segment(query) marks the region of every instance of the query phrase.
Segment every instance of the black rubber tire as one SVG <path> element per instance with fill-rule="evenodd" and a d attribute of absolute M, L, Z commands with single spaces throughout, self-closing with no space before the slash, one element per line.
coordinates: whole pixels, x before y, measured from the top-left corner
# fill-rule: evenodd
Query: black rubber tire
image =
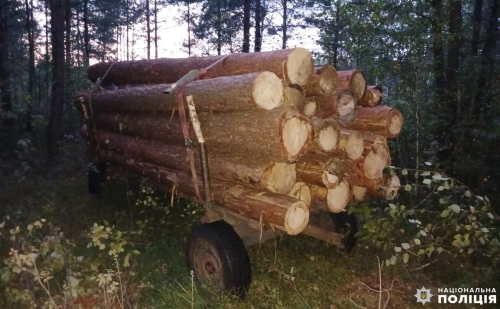
<path fill-rule="evenodd" d="M 94 195 L 99 195 L 101 192 L 101 183 L 103 183 L 105 178 L 105 175 L 106 165 L 103 163 L 99 164 L 91 164 L 88 169 L 88 186 L 89 194 Z"/>
<path fill-rule="evenodd" d="M 241 298 L 245 297 L 251 282 L 251 269 L 250 260 L 246 249 L 241 239 L 231 226 L 227 223 L 223 221 L 215 221 L 217 222 L 201 224 L 194 229 L 189 238 L 187 252 L 189 268 L 194 271 L 195 278 L 200 282 L 213 288 L 216 292 L 233 294 Z"/>

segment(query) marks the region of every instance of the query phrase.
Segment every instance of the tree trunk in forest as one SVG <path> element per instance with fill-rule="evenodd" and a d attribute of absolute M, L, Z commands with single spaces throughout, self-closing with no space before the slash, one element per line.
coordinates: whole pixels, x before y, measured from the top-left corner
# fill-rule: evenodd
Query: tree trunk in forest
<path fill-rule="evenodd" d="M 63 114 L 64 100 L 65 67 L 64 52 L 64 19 L 65 11 L 64 0 L 50 0 L 51 10 L 51 23 L 52 45 L 53 73 L 54 82 L 52 83 L 51 96 L 51 109 L 50 120 L 48 128 L 48 155 L 50 160 L 54 160 L 57 156 L 59 152 L 59 136 L 61 132 L 61 123 Z"/>
<path fill-rule="evenodd" d="M 262 43 L 262 9 L 261 0 L 255 0 L 255 25 L 254 52 L 259 52 L 261 51 Z"/>
<path fill-rule="evenodd" d="M 34 31 L 33 8 L 33 0 L 29 1 L 25 0 L 26 14 L 26 30 L 28 37 L 28 44 L 29 48 L 28 57 L 28 66 L 29 70 L 28 79 L 28 102 L 26 114 L 26 131 L 31 132 L 32 128 L 32 119 L 34 96 L 35 67 L 35 52 Z"/>
<path fill-rule="evenodd" d="M 287 10 L 288 0 L 282 0 L 283 11 L 282 18 L 282 49 L 286 49 L 287 47 L 287 25 L 288 27 L 287 18 L 288 20 L 287 12 L 288 14 Z"/>
<path fill-rule="evenodd" d="M 291 107 L 283 106 L 269 111 L 263 110 L 244 111 L 229 113 L 199 115 L 202 130 L 209 149 L 226 149 L 229 153 L 242 155 L 257 154 L 270 160 L 281 162 L 294 162 L 306 151 L 312 140 L 312 127 L 309 120 Z M 184 140 L 180 126 L 180 119 L 176 117 L 169 121 L 170 116 L 124 114 L 100 114 L 95 119 L 98 127 L 115 132 L 128 134 L 175 143 L 184 144 Z M 193 135 L 192 141 L 196 141 Z"/>
<path fill-rule="evenodd" d="M 339 89 L 347 89 L 352 91 L 357 102 L 362 99 L 365 93 L 366 89 L 366 82 L 361 72 L 356 70 L 350 70 L 348 71 L 337 71 L 339 80 L 338 85 Z"/>
<path fill-rule="evenodd" d="M 0 101 L 2 113 L 3 112 L 9 113 L 12 109 L 12 102 L 10 84 L 10 70 L 11 72 L 9 57 L 9 52 L 10 40 L 9 17 L 10 7 L 4 3 L 0 5 Z M 6 128 L 10 128 L 12 125 L 12 121 L 6 116 L 3 120 L 3 124 Z"/>
<path fill-rule="evenodd" d="M 388 137 L 397 137 L 401 132 L 403 121 L 402 113 L 397 109 L 386 106 L 378 106 L 371 108 L 357 107 L 356 116 L 350 124 L 345 127 L 355 130 L 366 131 L 370 131 Z"/>
<path fill-rule="evenodd" d="M 158 59 L 158 23 L 157 0 L 154 0 L 154 17 L 155 35 L 155 55 L 155 59 Z"/>
<path fill-rule="evenodd" d="M 450 0 L 448 10 L 449 17 L 448 24 L 448 29 L 449 35 L 448 42 L 446 76 L 446 84 L 447 88 L 445 94 L 447 98 L 446 102 L 441 103 L 447 106 L 443 106 L 442 112 L 448 115 L 450 119 L 449 128 L 452 128 L 457 123 L 457 104 L 459 97 L 459 78 L 460 54 L 462 30 L 461 31 L 462 17 L 461 11 L 462 9 L 462 0 Z M 450 134 L 453 149 L 457 141 L 453 141 L 453 138 Z"/>
<path fill-rule="evenodd" d="M 221 112 L 249 110 L 262 108 L 268 110 L 275 108 L 282 103 L 283 90 L 280 79 L 274 74 L 270 72 L 262 72 L 228 77 L 221 77 L 194 81 L 186 86 L 183 93 L 185 97 L 191 94 L 195 100 L 197 112 Z M 177 109 L 177 96 L 162 94 L 167 87 L 164 83 L 159 85 L 129 87 L 113 90 L 96 92 L 92 97 L 93 111 L 97 113 L 102 112 L 161 112 L 170 113 Z M 80 109 L 82 102 L 88 105 L 92 91 L 87 91 L 76 96 L 75 106 Z"/>
<path fill-rule="evenodd" d="M 130 24 L 129 13 L 130 9 L 129 4 L 130 6 L 129 0 L 126 0 L 126 9 L 125 7 L 126 13 L 126 60 L 129 61 L 129 22 Z"/>
<path fill-rule="evenodd" d="M 308 96 L 331 95 L 335 93 L 338 87 L 339 82 L 339 78 L 336 69 L 328 64 L 316 70 L 316 72 L 311 75 L 307 83 L 303 87 L 306 95 Z"/>
<path fill-rule="evenodd" d="M 222 50 L 222 14 L 221 9 L 222 11 L 220 0 L 218 0 L 216 1 L 217 5 L 217 20 L 216 24 L 217 40 L 217 55 L 219 55 L 219 57 L 222 53 L 221 48 Z"/>
<path fill-rule="evenodd" d="M 89 67 L 90 53 L 90 44 L 89 23 L 89 17 L 88 12 L 89 0 L 83 0 L 84 6 L 83 16 L 84 30 L 84 65 L 86 68 Z"/>
<path fill-rule="evenodd" d="M 472 28 L 471 43 L 471 53 L 473 58 L 477 57 L 478 53 L 480 38 L 483 10 L 483 0 L 475 0 L 474 3 L 474 9 L 472 19 L 473 24 Z"/>
<path fill-rule="evenodd" d="M 254 72 L 265 71 L 273 72 L 282 79 L 291 84 L 305 85 L 314 70 L 314 63 L 310 52 L 302 48 L 295 48 L 291 49 L 256 53 L 249 53 L 231 54 L 222 62 L 208 70 L 205 78 L 240 75 Z M 156 83 L 174 83 L 191 70 L 204 68 L 219 60 L 220 56 L 212 57 L 172 58 L 165 58 L 154 60 L 147 60 L 124 62 L 119 62 L 114 65 L 104 80 L 102 81 L 104 85 L 145 84 Z M 104 76 L 112 63 L 100 63 L 90 67 L 88 71 L 88 77 L 93 83 L 100 77 Z"/>
<path fill-rule="evenodd" d="M 380 103 L 382 99 L 382 93 L 379 87 L 375 86 L 367 86 L 367 88 L 365 94 L 362 99 L 358 101 L 358 105 L 364 107 L 374 107 L 380 104 Z"/>
<path fill-rule="evenodd" d="M 146 22 L 146 32 L 147 46 L 147 59 L 150 59 L 151 49 L 151 37 L 150 18 L 150 8 L 149 3 L 150 5 L 150 0 L 146 0 L 145 12 Z"/>
<path fill-rule="evenodd" d="M 188 40 L 188 45 L 187 43 L 188 49 L 188 58 L 192 57 L 191 56 L 191 20 L 190 1 L 192 0 L 188 0 L 187 3 L 187 22 Z"/>
<path fill-rule="evenodd" d="M 249 53 L 250 51 L 250 12 L 251 0 L 243 0 L 243 41 L 242 52 L 245 53 Z"/>

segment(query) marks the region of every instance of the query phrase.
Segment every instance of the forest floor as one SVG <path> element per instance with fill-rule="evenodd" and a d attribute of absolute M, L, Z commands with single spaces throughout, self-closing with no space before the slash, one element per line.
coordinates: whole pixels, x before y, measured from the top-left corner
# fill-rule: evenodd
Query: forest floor
<path fill-rule="evenodd" d="M 81 156 L 77 159 L 69 159 L 56 166 L 46 166 L 20 172 L 22 165 L 18 162 L 17 169 L 11 169 L 0 178 L 0 221 L 5 224 L 0 241 L 0 269 L 5 269 L 10 245 L 20 250 L 19 242 L 14 241 L 14 225 L 31 232 L 22 241 L 41 246 L 49 239 L 40 232 L 38 242 L 28 226 L 32 223 L 44 219 L 51 227 L 46 233 L 53 235 L 63 235 L 69 249 L 64 256 L 64 268 L 48 263 L 54 255 L 46 254 L 46 268 L 55 273 L 47 282 L 62 280 L 59 284 L 50 284 L 49 293 L 44 293 L 36 281 L 30 283 L 13 275 L 5 277 L 5 271 L 0 271 L 0 308 L 21 308 L 23 303 L 10 297 L 7 292 L 16 288 L 31 290 L 30 294 L 35 304 L 40 305 L 50 299 L 69 308 L 314 308 L 340 309 L 361 308 L 419 308 L 423 305 L 416 302 L 415 292 L 422 287 L 430 289 L 434 295 L 424 308 L 488 308 L 489 306 L 454 304 L 437 304 L 437 288 L 481 287 L 485 288 L 500 287 L 499 282 L 492 281 L 491 269 L 444 257 L 427 266 L 401 263 L 391 267 L 382 267 L 379 274 L 377 257 L 380 253 L 367 243 L 359 242 L 352 251 L 346 252 L 304 235 L 280 237 L 262 244 L 254 245 L 248 249 L 252 265 L 252 283 L 246 299 L 241 300 L 226 296 L 218 296 L 208 289 L 195 284 L 188 269 L 185 255 L 187 237 L 202 215 L 202 207 L 173 198 L 166 192 L 147 183 L 136 177 L 112 173 L 99 196 L 88 196 L 85 159 Z M 88 245 L 96 234 L 95 226 L 109 227 L 109 235 L 101 239 L 108 249 L 111 240 L 123 239 L 124 252 L 107 259 L 103 251 Z M 104 273 L 112 273 L 120 289 L 114 290 L 115 300 L 99 292 L 101 287 L 91 288 L 90 282 Z M 64 284 L 68 277 L 68 270 L 77 261 L 82 264 L 70 272 L 79 282 L 73 291 L 74 301 L 69 306 Z M 10 234 L 3 232 L 11 224 Z M 381 285 L 383 293 L 377 293 Z"/>

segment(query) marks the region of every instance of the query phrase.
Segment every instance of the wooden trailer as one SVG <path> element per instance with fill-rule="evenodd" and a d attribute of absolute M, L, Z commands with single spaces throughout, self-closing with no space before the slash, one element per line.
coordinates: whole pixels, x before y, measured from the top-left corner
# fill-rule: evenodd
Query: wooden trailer
<path fill-rule="evenodd" d="M 118 166 L 154 181 L 204 206 L 205 212 L 203 223 L 194 229 L 188 241 L 188 262 L 198 280 L 211 285 L 219 292 L 230 292 L 243 297 L 250 287 L 251 269 L 246 247 L 283 234 L 294 235 L 303 233 L 348 250 L 356 243 L 357 219 L 347 211 L 348 205 L 372 198 L 394 198 L 399 188 L 397 176 L 384 175 L 383 169 L 391 163 L 387 139 L 398 136 L 402 126 L 402 115 L 397 109 L 379 105 L 382 95 L 378 87 L 367 87 L 361 71 L 337 71 L 330 64 L 315 69 L 311 53 L 301 48 L 268 52 L 181 59 L 161 59 L 97 64 L 89 68 L 88 76 L 95 84 L 93 89 L 77 95 L 74 102 L 87 121 L 80 134 L 89 140 L 91 160 L 88 177 L 90 194 L 98 194 L 107 165 Z"/>

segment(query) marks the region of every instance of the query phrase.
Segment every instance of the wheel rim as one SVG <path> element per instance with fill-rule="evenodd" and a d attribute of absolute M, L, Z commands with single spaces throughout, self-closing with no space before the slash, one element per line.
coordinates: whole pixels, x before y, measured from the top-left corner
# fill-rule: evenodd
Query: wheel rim
<path fill-rule="evenodd" d="M 211 286 L 218 292 L 224 290 L 223 277 L 223 273 L 220 260 L 218 256 L 217 252 L 214 246 L 208 243 L 200 243 L 196 245 L 194 252 L 194 269 L 198 279 L 203 283 Z"/>

